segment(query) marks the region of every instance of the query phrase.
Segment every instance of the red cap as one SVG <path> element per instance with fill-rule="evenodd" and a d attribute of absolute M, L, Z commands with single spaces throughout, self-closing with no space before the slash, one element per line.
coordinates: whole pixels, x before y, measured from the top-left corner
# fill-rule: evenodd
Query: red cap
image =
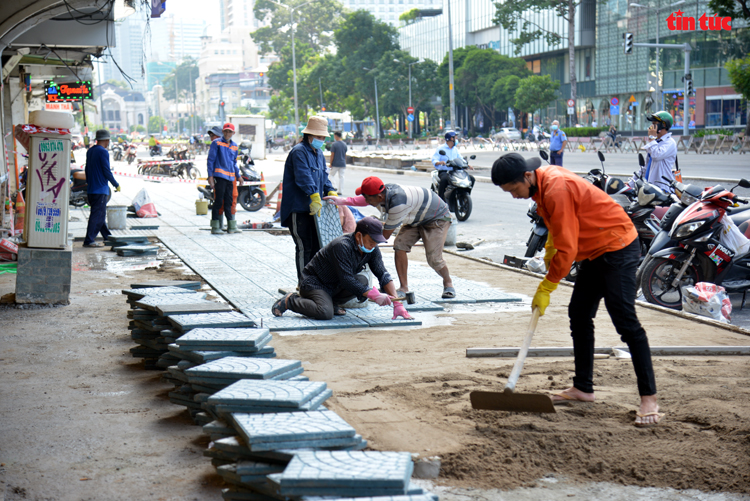
<path fill-rule="evenodd" d="M 230 130 L 233 132 L 235 132 L 235 128 L 234 124 L 230 123 L 225 123 L 222 130 Z"/>
<path fill-rule="evenodd" d="M 367 195 L 369 196 L 376 195 L 384 191 L 385 187 L 383 182 L 379 177 L 371 176 L 364 179 L 361 186 L 355 190 L 355 195 Z"/>

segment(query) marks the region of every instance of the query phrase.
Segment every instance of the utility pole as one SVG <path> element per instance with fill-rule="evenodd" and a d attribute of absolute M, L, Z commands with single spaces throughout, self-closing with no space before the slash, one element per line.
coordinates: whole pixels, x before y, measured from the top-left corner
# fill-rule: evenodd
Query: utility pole
<path fill-rule="evenodd" d="M 381 137 L 379 114 L 378 95 L 377 85 L 377 81 L 375 77 L 374 80 L 375 93 L 376 115 L 376 131 L 378 142 Z"/>
<path fill-rule="evenodd" d="M 451 127 L 456 131 L 455 95 L 454 86 L 453 46 L 452 28 L 451 7 L 451 0 L 447 0 L 448 27 L 449 39 L 449 85 L 450 109 Z"/>
<path fill-rule="evenodd" d="M 320 97 L 320 101 L 321 111 L 325 111 L 324 106 L 322 88 L 322 84 L 321 77 L 319 77 L 319 83 Z"/>
<path fill-rule="evenodd" d="M 175 69 L 175 79 L 174 77 L 175 85 L 175 100 L 177 111 L 177 123 L 176 127 L 177 131 L 178 136 L 181 132 L 180 127 L 180 123 L 179 90 L 179 78 L 178 74 L 179 70 L 179 65 L 177 65 Z"/>

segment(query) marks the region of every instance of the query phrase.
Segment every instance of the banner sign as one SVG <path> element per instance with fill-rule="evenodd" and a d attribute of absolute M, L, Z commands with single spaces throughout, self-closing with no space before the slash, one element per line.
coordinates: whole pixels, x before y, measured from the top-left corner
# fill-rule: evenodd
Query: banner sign
<path fill-rule="evenodd" d="M 79 101 L 82 99 L 93 99 L 93 89 L 90 81 L 83 81 L 64 83 L 57 83 L 53 81 L 45 81 L 45 88 L 46 102 L 64 102 Z"/>

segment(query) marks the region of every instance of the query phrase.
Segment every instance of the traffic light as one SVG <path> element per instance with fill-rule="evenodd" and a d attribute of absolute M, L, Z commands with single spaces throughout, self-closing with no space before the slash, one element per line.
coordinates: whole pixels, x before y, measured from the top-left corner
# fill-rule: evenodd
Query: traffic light
<path fill-rule="evenodd" d="M 219 105 L 220 105 L 221 108 L 224 108 L 225 104 L 225 102 L 224 101 L 220 101 Z"/>
<path fill-rule="evenodd" d="M 321 111 L 325 112 L 326 110 L 326 106 L 323 104 L 321 108 Z"/>
<path fill-rule="evenodd" d="M 633 33 L 627 32 L 623 34 L 624 42 L 624 53 L 627 54 L 632 54 L 633 50 L 633 47 L 634 37 Z"/>
<path fill-rule="evenodd" d="M 685 75 L 684 80 L 686 81 L 687 87 L 687 94 L 689 95 L 693 95 L 694 93 L 694 88 L 693 86 L 692 75 L 689 73 Z"/>

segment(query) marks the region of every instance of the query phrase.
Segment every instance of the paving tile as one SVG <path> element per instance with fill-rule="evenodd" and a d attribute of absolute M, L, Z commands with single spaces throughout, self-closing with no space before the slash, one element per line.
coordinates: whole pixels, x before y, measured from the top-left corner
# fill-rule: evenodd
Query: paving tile
<path fill-rule="evenodd" d="M 354 310 L 351 312 L 372 327 L 392 326 L 396 325 L 403 326 L 421 325 L 422 321 L 415 318 L 407 320 L 400 317 L 396 320 L 392 320 L 393 310 L 391 307 L 381 307 L 371 305 L 363 309 Z"/>
<path fill-rule="evenodd" d="M 180 294 L 191 294 L 193 291 L 177 287 L 154 287 L 150 288 L 123 289 L 122 293 L 130 299 L 139 299 L 148 295 L 157 295 Z"/>
<path fill-rule="evenodd" d="M 231 414 L 230 419 L 235 429 L 239 432 L 244 444 L 248 444 L 253 451 L 253 444 L 262 443 L 296 441 L 318 439 L 351 438 L 356 435 L 355 429 L 331 410 L 320 411 L 260 414 L 236 413 Z M 286 447 L 274 447 L 280 449 Z"/>
<path fill-rule="evenodd" d="M 206 293 L 193 292 L 182 288 L 187 293 L 171 294 L 158 294 L 146 296 L 135 301 L 135 305 L 146 310 L 156 312 L 156 307 L 158 306 L 172 304 L 194 304 L 204 300 L 206 296 Z"/>
<path fill-rule="evenodd" d="M 213 407 L 217 414 L 224 416 L 234 413 L 270 413 L 291 412 L 310 411 L 319 410 L 324 402 L 332 396 L 332 390 L 326 389 L 307 402 L 297 407 L 283 407 L 271 405 L 254 405 L 239 403 L 235 403 L 217 404 Z M 279 377 L 279 381 L 283 378 Z"/>
<path fill-rule="evenodd" d="M 324 203 L 319 215 L 314 216 L 316 227 L 321 248 L 325 246 L 339 236 L 343 235 L 343 231 L 339 214 L 338 209 L 335 205 Z"/>
<path fill-rule="evenodd" d="M 168 304 L 160 304 L 156 307 L 156 311 L 163 316 L 167 316 L 177 314 L 206 313 L 223 312 L 233 311 L 233 308 L 229 304 L 203 300 L 195 303 L 185 303 L 166 305 Z"/>
<path fill-rule="evenodd" d="M 252 451 L 267 451 L 279 449 L 317 449 L 328 448 L 351 447 L 361 443 L 362 439 L 361 435 L 356 435 L 352 437 L 325 439 L 316 439 L 294 440 L 274 442 L 264 442 L 254 443 L 249 446 Z M 299 413 L 288 413 L 293 415 Z"/>
<path fill-rule="evenodd" d="M 246 347 L 261 347 L 267 343 L 270 333 L 268 329 L 252 328 L 225 328 L 221 329 L 209 328 L 198 328 L 190 331 L 182 335 L 178 340 L 177 344 L 184 348 L 208 344 L 225 346 L 223 347 L 227 348 L 235 346 Z"/>
<path fill-rule="evenodd" d="M 252 358 L 228 357 L 212 361 L 186 371 L 189 380 L 194 378 L 221 379 L 237 380 L 242 379 L 270 379 L 302 368 L 300 360 L 288 360 L 284 359 L 272 360 L 267 360 Z"/>
<path fill-rule="evenodd" d="M 191 314 L 179 315 L 174 315 L 169 317 L 170 322 L 180 331 L 185 332 L 197 328 L 221 328 L 244 327 L 254 327 L 255 323 L 249 317 L 237 312 L 225 312 L 223 313 Z"/>
<path fill-rule="evenodd" d="M 222 499 L 225 501 L 278 501 L 278 498 L 262 494 L 239 486 L 228 488 L 222 489 Z"/>
<path fill-rule="evenodd" d="M 326 382 L 301 382 L 258 380 L 241 380 L 228 387 L 216 393 L 209 398 L 209 404 L 229 404 L 238 405 L 298 408 L 326 390 Z"/>

